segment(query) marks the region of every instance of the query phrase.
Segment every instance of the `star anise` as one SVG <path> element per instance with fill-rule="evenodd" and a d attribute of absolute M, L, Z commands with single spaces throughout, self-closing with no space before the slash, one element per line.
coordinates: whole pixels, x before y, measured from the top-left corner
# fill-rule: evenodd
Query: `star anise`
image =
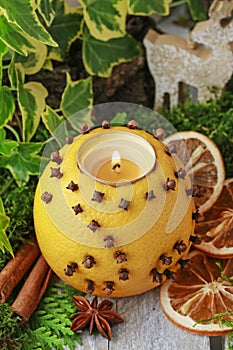
<path fill-rule="evenodd" d="M 97 297 L 94 297 L 91 303 L 85 298 L 81 296 L 73 296 L 73 300 L 78 309 L 76 313 L 70 317 L 73 320 L 71 326 L 71 330 L 75 332 L 79 330 L 83 329 L 89 326 L 89 334 L 92 335 L 95 326 L 102 336 L 110 340 L 111 340 L 111 328 L 109 323 L 120 323 L 124 322 L 118 313 L 112 310 L 113 304 L 110 300 L 105 299 L 101 301 L 98 306 L 98 301 Z"/>

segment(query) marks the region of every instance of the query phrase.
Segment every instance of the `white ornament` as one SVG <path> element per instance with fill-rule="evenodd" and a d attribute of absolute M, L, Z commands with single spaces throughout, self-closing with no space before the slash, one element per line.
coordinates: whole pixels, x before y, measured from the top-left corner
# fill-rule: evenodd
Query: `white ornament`
<path fill-rule="evenodd" d="M 212 4 L 209 10 L 209 19 L 198 23 L 190 33 L 187 39 L 175 35 L 165 34 L 160 34 L 153 30 L 149 30 L 144 39 L 144 43 L 146 50 L 147 60 L 149 69 L 155 81 L 155 109 L 162 109 L 164 102 L 164 95 L 168 93 L 169 97 L 170 108 L 178 105 L 179 87 L 179 83 L 183 83 L 191 86 L 197 89 L 198 94 L 197 99 L 201 104 L 212 98 L 219 97 L 224 87 L 232 75 L 233 69 L 233 57 L 232 53 L 233 31 L 233 21 L 231 14 L 233 7 L 233 0 L 225 0 L 223 1 L 215 0 Z M 212 88 L 216 88 L 214 93 Z"/>

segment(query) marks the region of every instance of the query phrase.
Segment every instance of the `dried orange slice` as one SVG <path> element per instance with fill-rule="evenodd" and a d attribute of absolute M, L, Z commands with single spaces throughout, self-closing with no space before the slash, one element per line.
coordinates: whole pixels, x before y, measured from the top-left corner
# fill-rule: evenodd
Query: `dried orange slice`
<path fill-rule="evenodd" d="M 197 250 L 193 250 L 188 256 L 189 262 L 189 267 L 176 271 L 176 281 L 168 280 L 161 286 L 160 293 L 160 301 L 163 310 L 168 319 L 179 327 L 191 333 L 210 336 L 218 336 L 233 330 L 229 325 L 219 324 L 216 315 L 224 314 L 221 319 L 230 320 L 233 326 L 233 285 L 231 279 L 233 283 L 233 259 L 214 259 Z M 220 267 L 215 263 L 220 263 Z"/>
<path fill-rule="evenodd" d="M 196 247 L 212 256 L 224 258 L 228 258 L 233 257 L 233 178 L 225 180 L 222 192 L 221 194 L 215 203 L 204 215 L 204 220 L 196 224 L 195 228 L 195 232 L 201 239 L 201 244 Z"/>
<path fill-rule="evenodd" d="M 195 195 L 195 204 L 200 213 L 204 213 L 214 204 L 221 192 L 225 178 L 225 171 L 223 159 L 219 149 L 215 143 L 208 137 L 198 132 L 192 131 L 184 131 L 182 132 L 178 132 L 167 137 L 164 141 L 166 145 L 175 144 L 178 156 L 183 162 L 188 172 L 193 178 L 193 192 Z"/>

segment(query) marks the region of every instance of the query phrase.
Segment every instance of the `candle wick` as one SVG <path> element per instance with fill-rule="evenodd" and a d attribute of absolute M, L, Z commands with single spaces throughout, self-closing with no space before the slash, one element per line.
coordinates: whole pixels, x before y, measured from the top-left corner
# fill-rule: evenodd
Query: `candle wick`
<path fill-rule="evenodd" d="M 115 171 L 116 173 L 120 173 L 120 171 L 121 165 L 118 163 L 114 164 L 112 167 L 112 171 Z"/>

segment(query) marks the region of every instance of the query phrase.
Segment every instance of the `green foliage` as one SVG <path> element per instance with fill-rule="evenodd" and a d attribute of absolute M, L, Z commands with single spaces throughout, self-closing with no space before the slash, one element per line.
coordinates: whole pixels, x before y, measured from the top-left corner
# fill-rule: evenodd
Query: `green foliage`
<path fill-rule="evenodd" d="M 201 20 L 206 19 L 207 12 L 205 7 L 204 5 L 204 1 L 188 0 L 187 1 L 187 2 L 191 15 L 194 20 Z"/>
<path fill-rule="evenodd" d="M 58 350 L 63 350 L 63 345 L 68 345 L 70 350 L 74 350 L 74 341 L 81 343 L 80 339 L 77 334 L 70 330 L 71 320 L 68 318 L 77 310 L 71 296 L 75 294 L 80 294 L 77 290 L 62 283 L 55 283 L 50 286 L 34 314 L 32 316 L 30 320 L 30 326 L 26 325 L 22 328 L 22 332 L 28 337 L 27 344 L 25 344 L 25 350 L 40 349 L 47 350 L 45 349 L 51 350 L 53 347 Z"/>
<path fill-rule="evenodd" d="M 39 170 L 40 161 L 41 161 L 40 157 L 38 154 L 42 147 L 42 143 L 24 142 L 18 142 L 17 148 L 14 148 L 13 154 L 9 156 L 4 156 L 0 157 L 0 167 L 3 168 L 9 169 L 16 181 L 19 186 L 21 186 L 28 182 L 30 175 L 37 175 Z"/>
<path fill-rule="evenodd" d="M 11 121 L 12 117 L 15 110 L 15 105 L 13 96 L 8 86 L 2 86 L 4 87 L 0 87 L 0 128 L 2 127 L 10 121 Z"/>
<path fill-rule="evenodd" d="M 76 113 L 85 109 L 88 107 L 92 106 L 93 101 L 92 90 L 92 82 L 91 78 L 88 78 L 84 80 L 80 80 L 75 82 L 72 81 L 68 73 L 67 76 L 67 84 L 62 96 L 61 102 L 61 106 L 60 107 L 63 114 L 67 119 Z M 81 123 L 83 122 L 82 120 Z"/>
<path fill-rule="evenodd" d="M 11 156 L 15 148 L 17 148 L 18 144 L 17 142 L 9 139 L 6 139 L 6 131 L 4 129 L 0 129 L 0 154 L 4 156 Z"/>
<path fill-rule="evenodd" d="M 122 125 L 126 124 L 127 118 L 127 113 L 123 112 L 121 113 L 117 113 L 116 116 L 111 119 L 111 125 Z"/>
<path fill-rule="evenodd" d="M 1 350 L 19 350 L 24 349 L 24 343 L 26 340 L 26 335 L 22 333 L 20 335 L 19 328 L 20 317 L 15 317 L 11 308 L 9 304 L 5 303 L 4 304 L 0 304 L 0 313 L 1 317 L 0 328 L 0 346 Z"/>
<path fill-rule="evenodd" d="M 0 178 L 1 186 L 1 193 L 2 199 L 5 209 L 5 214 L 10 220 L 9 224 L 6 230 L 7 237 L 9 238 L 14 253 L 18 250 L 21 245 L 32 235 L 34 234 L 32 212 L 35 188 L 37 180 L 37 178 L 32 178 L 27 184 L 22 187 L 18 187 L 10 175 L 6 170 L 2 170 Z M 9 250 L 4 253 L 0 251 L 0 271 L 11 257 Z"/>
<path fill-rule="evenodd" d="M 174 0 L 170 5 L 170 7 L 174 7 L 186 4 L 188 9 L 191 16 L 194 21 L 199 20 L 203 20 L 207 18 L 209 2 L 204 0 L 199 1 L 193 0 Z"/>
<path fill-rule="evenodd" d="M 164 110 L 162 115 L 169 120 L 178 131 L 189 130 L 197 131 L 207 135 L 218 145 L 223 157 L 226 169 L 226 177 L 228 178 L 233 176 L 233 171 L 232 167 L 233 161 L 233 130 L 232 126 L 233 122 L 233 109 L 232 90 L 231 81 L 222 96 L 219 100 L 212 100 L 204 104 L 187 102 L 178 106 L 171 111 Z"/>
<path fill-rule="evenodd" d="M 223 280 L 224 280 L 229 283 L 233 285 L 233 279 L 228 277 L 224 274 L 224 271 L 220 262 L 217 261 L 216 264 L 220 270 L 221 274 L 222 281 Z"/>
<path fill-rule="evenodd" d="M 228 344 L 228 348 L 225 350 L 233 350 L 233 312 L 226 311 L 226 312 L 216 314 L 212 317 L 208 319 L 202 320 L 194 324 L 194 328 L 196 324 L 206 323 L 205 324 L 216 322 L 217 322 L 220 327 L 228 327 L 231 329 L 227 335 Z"/>
<path fill-rule="evenodd" d="M 23 55 L 27 55 L 27 50 L 33 48 L 33 46 L 25 34 L 17 25 L 13 23 L 9 23 L 5 17 L 1 15 L 0 16 L 0 42 L 1 44 L 5 43 L 9 48 Z M 3 49 L 0 51 L 3 52 Z M 0 46 L 1 49 L 2 47 L 3 46 Z"/>
<path fill-rule="evenodd" d="M 139 15 L 147 15 L 151 14 L 155 12 L 161 15 L 168 15 L 169 13 L 169 6 L 172 1 L 172 0 L 166 1 L 168 0 L 150 0 L 146 1 L 136 0 L 129 0 L 129 13 Z"/>
<path fill-rule="evenodd" d="M 122 37 L 112 38 L 106 41 L 101 41 L 90 35 L 88 28 L 84 26 L 83 33 L 83 46 L 82 55 L 84 64 L 87 71 L 90 75 L 97 75 L 103 77 L 107 77 L 111 75 L 112 68 L 117 64 L 127 61 L 129 61 L 140 54 L 140 50 L 137 44 L 135 39 L 127 33 Z"/>
<path fill-rule="evenodd" d="M 227 346 L 226 350 L 233 350 L 233 332 L 231 333 L 229 333 L 228 336 L 228 348 Z"/>
<path fill-rule="evenodd" d="M 82 15 L 78 9 L 75 13 L 70 13 L 65 11 L 64 1 L 58 0 L 60 1 L 51 1 L 50 4 L 51 10 L 54 11 L 54 15 L 52 19 L 49 23 L 46 20 L 44 24 L 48 31 L 57 43 L 59 45 L 56 47 L 48 47 L 48 58 L 53 59 L 58 61 L 62 61 L 65 57 L 73 41 L 79 37 L 81 33 L 81 29 Z M 42 8 L 40 12 L 42 13 Z"/>
<path fill-rule="evenodd" d="M 83 14 L 85 22 L 92 36 L 93 36 L 97 39 L 105 41 L 109 39 L 109 35 L 111 38 L 123 36 L 125 33 L 125 27 L 124 23 L 126 18 L 126 10 L 127 8 L 125 0 L 112 0 L 111 2 L 107 0 L 98 1 L 86 0 L 80 0 L 83 7 Z"/>
<path fill-rule="evenodd" d="M 50 350 L 54 348 L 57 350 L 63 350 L 64 345 L 68 346 L 68 350 L 74 350 L 75 344 L 74 342 L 81 343 L 79 336 L 70 329 L 71 322 L 69 316 L 76 312 L 76 308 L 71 296 L 80 294 L 77 290 L 65 284 L 56 282 L 52 282 L 46 293 L 35 312 L 28 323 L 24 325 L 20 324 L 20 318 L 15 316 L 8 303 L 0 304 L 0 313 L 1 317 L 0 330 L 0 344 L 1 350 L 34 350 L 32 349 Z"/>
<path fill-rule="evenodd" d="M 217 321 L 220 327 L 226 326 L 232 328 L 233 330 L 233 320 L 227 319 L 224 317 L 228 316 L 232 316 L 233 314 L 233 312 L 227 311 L 226 312 L 220 313 L 218 313 L 214 315 L 211 318 L 202 320 L 199 321 L 194 324 L 194 328 L 197 324 L 208 323 L 212 323 L 216 321 Z"/>
<path fill-rule="evenodd" d="M 32 2 L 29 0 L 10 0 L 6 1 L 4 0 L 0 0 L 0 9 L 1 13 L 10 25 L 15 27 L 16 31 L 20 31 L 24 37 L 31 37 L 37 39 L 37 40 L 49 45 L 56 45 L 56 44 L 40 22 L 39 21 L 37 16 L 32 6 Z"/>
<path fill-rule="evenodd" d="M 5 215 L 5 212 L 3 204 L 1 197 L 0 198 L 0 249 L 1 249 L 3 253 L 5 253 L 5 249 L 9 251 L 12 256 L 13 256 L 13 251 L 8 238 L 6 234 L 6 230 L 8 226 L 10 221 L 9 217 Z"/>

